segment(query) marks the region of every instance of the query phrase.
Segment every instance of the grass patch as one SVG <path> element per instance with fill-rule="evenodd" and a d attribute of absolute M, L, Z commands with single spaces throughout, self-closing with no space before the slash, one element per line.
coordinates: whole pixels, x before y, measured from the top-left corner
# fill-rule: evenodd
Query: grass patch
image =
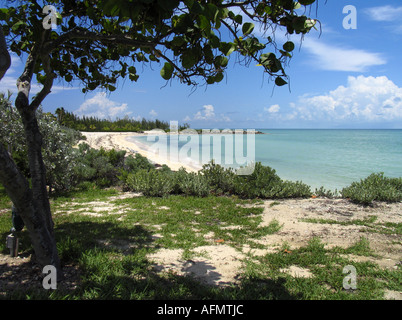
<path fill-rule="evenodd" d="M 318 238 L 314 238 L 304 247 L 293 250 L 289 244 L 284 243 L 278 252 L 257 256 L 248 255 L 244 262 L 246 267 L 238 285 L 222 288 L 207 286 L 190 277 L 185 277 L 171 273 L 157 274 L 147 256 L 162 248 L 171 249 L 183 249 L 183 260 L 195 257 L 195 248 L 213 243 L 218 239 L 239 250 L 245 245 L 251 248 L 261 248 L 254 241 L 280 230 L 281 226 L 275 219 L 265 226 L 261 226 L 263 208 L 260 200 L 240 199 L 234 196 L 209 196 L 202 198 L 191 196 L 173 195 L 166 197 L 135 197 L 123 199 L 110 198 L 119 194 L 117 190 L 100 190 L 88 188 L 63 197 L 58 196 L 51 199 L 52 210 L 60 213 L 54 214 L 56 240 L 62 264 L 77 266 L 81 276 L 76 289 L 50 291 L 34 289 L 11 291 L 1 298 L 24 299 L 119 299 L 247 299 L 382 299 L 384 289 L 401 291 L 401 270 L 383 270 L 373 262 L 356 262 L 346 257 L 348 254 L 372 257 L 369 241 L 364 238 L 346 249 L 337 248 L 327 249 Z M 103 202 L 118 208 L 124 208 L 124 212 L 102 213 L 98 216 L 86 216 L 75 210 L 84 208 L 91 212 L 90 202 Z M 342 285 L 345 275 L 342 271 L 346 265 L 353 265 L 357 270 L 357 290 L 344 290 Z M 0 234 L 4 238 L 11 226 L 10 214 L 2 214 L 0 218 Z M 284 271 L 294 266 L 308 270 L 313 276 L 306 278 L 293 276 Z M 32 249 L 25 230 L 21 234 L 21 254 L 29 254 Z M 353 223 L 370 226 L 376 224 L 375 216 Z M 389 229 L 400 230 L 400 224 L 386 224 Z M 6 254 L 5 245 L 0 242 L 0 250 Z M 214 253 L 202 252 L 197 254 L 207 257 Z M 329 223 L 317 219 L 316 223 Z"/>
<path fill-rule="evenodd" d="M 265 286 L 265 279 L 282 283 L 284 291 L 299 299 L 308 300 L 340 300 L 360 299 L 364 300 L 377 299 L 382 299 L 384 290 L 401 290 L 401 270 L 383 270 L 377 264 L 369 262 L 357 262 L 346 258 L 340 252 L 361 255 L 370 255 L 371 251 L 367 239 L 361 239 L 349 248 L 340 250 L 340 248 L 326 249 L 323 243 L 317 238 L 312 238 L 307 246 L 292 250 L 287 246 L 285 251 L 283 248 L 276 253 L 271 253 L 256 259 L 248 263 L 245 275 L 246 281 L 261 287 Z M 343 279 L 347 275 L 343 273 L 343 268 L 349 265 L 355 266 L 357 274 L 357 290 L 344 290 L 343 285 Z M 310 277 L 295 277 L 284 271 L 293 266 L 297 266 L 312 273 Z"/>
<path fill-rule="evenodd" d="M 347 221 L 341 221 L 330 219 L 325 219 L 309 218 L 301 219 L 301 221 L 310 223 L 331 224 L 335 224 L 347 226 L 352 225 L 363 226 L 367 228 L 363 232 L 369 232 L 387 234 L 391 234 L 402 235 L 402 223 L 396 223 L 388 222 L 382 223 L 376 222 L 378 217 L 374 216 L 370 216 L 364 219 L 354 219 Z"/>

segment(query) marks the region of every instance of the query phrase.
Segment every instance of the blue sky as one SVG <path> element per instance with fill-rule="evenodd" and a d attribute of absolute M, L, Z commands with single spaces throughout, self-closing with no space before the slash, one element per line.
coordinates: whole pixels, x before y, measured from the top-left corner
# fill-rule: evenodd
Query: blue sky
<path fill-rule="evenodd" d="M 221 83 L 206 87 L 192 88 L 174 81 L 167 83 L 159 74 L 161 65 L 154 63 L 150 66 L 136 66 L 141 75 L 137 83 L 122 80 L 114 93 L 105 93 L 100 90 L 83 95 L 78 84 L 71 86 L 56 82 L 52 92 L 43 103 L 43 110 L 53 112 L 60 106 L 79 115 L 93 115 L 106 118 L 125 117 L 170 120 L 190 123 L 192 128 L 347 128 L 402 128 L 402 65 L 400 61 L 402 32 L 402 2 L 391 0 L 319 0 L 317 10 L 314 4 L 310 16 L 319 20 L 321 24 L 321 33 L 314 30 L 301 41 L 299 36 L 292 39 L 296 44 L 295 54 L 286 70 L 290 78 L 290 86 L 275 87 L 263 73 L 261 68 L 252 63 L 248 68 L 235 64 L 236 56 L 232 55 L 225 79 Z M 23 67 L 23 61 L 14 56 L 12 66 L 0 83 L 0 91 L 15 90 L 15 82 Z M 347 15 L 342 11 L 348 4 L 356 7 L 357 19 L 356 29 L 345 29 L 343 23 Z M 279 31 L 276 36 L 279 43 L 287 42 L 286 34 Z M 38 90 L 38 86 L 33 86 L 32 91 Z"/>

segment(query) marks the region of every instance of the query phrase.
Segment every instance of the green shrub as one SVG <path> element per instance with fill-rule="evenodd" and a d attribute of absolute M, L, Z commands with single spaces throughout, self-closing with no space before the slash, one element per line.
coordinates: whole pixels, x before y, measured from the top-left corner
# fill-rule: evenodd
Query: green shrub
<path fill-rule="evenodd" d="M 130 173 L 127 178 L 127 186 L 133 191 L 142 192 L 146 196 L 165 197 L 173 191 L 174 182 L 171 174 L 159 171 L 160 170 L 151 170 L 141 169 L 133 173 Z"/>
<path fill-rule="evenodd" d="M 314 192 L 315 196 L 319 197 L 323 197 L 331 199 L 338 198 L 339 196 L 338 190 L 336 188 L 335 191 L 325 189 L 324 186 L 322 186 L 318 189 L 316 188 Z"/>
<path fill-rule="evenodd" d="M 307 185 L 299 181 L 294 182 L 290 181 L 283 181 L 281 190 L 277 195 L 278 198 L 303 198 L 310 197 L 312 193 L 311 192 L 310 186 Z"/>
<path fill-rule="evenodd" d="M 128 174 L 136 172 L 141 169 L 147 170 L 151 170 L 155 169 L 155 166 L 149 162 L 149 160 L 145 157 L 138 153 L 137 152 L 134 156 L 130 155 L 124 159 L 124 163 L 123 167 L 119 169 L 119 174 L 117 177 L 121 182 L 126 190 L 128 187 L 127 183 Z"/>
<path fill-rule="evenodd" d="M 213 160 L 207 164 L 205 164 L 200 172 L 205 178 L 211 190 L 212 191 L 219 194 L 222 193 L 233 193 L 234 189 L 235 189 L 236 175 L 231 169 L 225 169 L 222 165 L 216 164 Z"/>
<path fill-rule="evenodd" d="M 397 202 L 402 201 L 402 178 L 389 178 L 384 176 L 384 173 L 374 173 L 369 176 L 363 180 L 363 179 L 359 182 L 353 182 L 350 186 L 345 188 L 341 191 L 342 197 L 346 198 L 350 198 L 352 201 L 360 204 L 369 205 L 374 201 Z"/>
<path fill-rule="evenodd" d="M 125 159 L 125 151 L 107 150 L 102 148 L 99 150 L 92 148 L 86 143 L 79 144 L 78 155 L 78 160 L 74 171 L 77 183 L 80 183 L 84 181 L 96 182 L 99 187 L 109 187 L 113 185 L 116 185 L 119 180 L 118 175 L 119 172 L 123 167 Z"/>
<path fill-rule="evenodd" d="M 269 199 L 292 198 L 307 197 L 311 196 L 311 191 L 309 186 L 301 182 L 284 181 L 277 175 L 275 170 L 267 166 L 264 166 L 260 163 L 256 163 L 252 174 L 243 176 L 237 176 L 234 193 L 245 198 L 258 198 Z"/>
<path fill-rule="evenodd" d="M 176 193 L 182 193 L 186 195 L 198 196 L 199 197 L 204 197 L 208 195 L 210 191 L 210 187 L 205 177 L 201 174 L 192 172 L 190 173 L 180 171 L 175 174 L 175 188 Z"/>
<path fill-rule="evenodd" d="M 124 159 L 124 167 L 128 172 L 132 172 L 136 171 L 140 169 L 146 169 L 150 170 L 155 168 L 153 164 L 151 164 L 147 158 L 138 153 L 137 152 L 134 156 L 130 155 Z"/>
<path fill-rule="evenodd" d="M 277 174 L 275 170 L 267 166 L 264 166 L 259 162 L 255 164 L 253 173 L 245 176 L 241 176 L 242 180 L 236 191 L 240 195 L 244 197 L 250 198 L 254 198 L 258 197 L 263 198 L 275 198 L 277 193 L 281 192 L 281 180 Z"/>

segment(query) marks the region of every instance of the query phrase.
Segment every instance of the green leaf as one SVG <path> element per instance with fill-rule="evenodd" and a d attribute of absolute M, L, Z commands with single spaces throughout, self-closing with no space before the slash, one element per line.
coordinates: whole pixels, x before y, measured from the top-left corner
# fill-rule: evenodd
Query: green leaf
<path fill-rule="evenodd" d="M 254 24 L 252 23 L 247 22 L 245 23 L 244 23 L 242 27 L 242 31 L 244 35 L 247 35 L 253 32 L 254 28 Z"/>
<path fill-rule="evenodd" d="M 182 60 L 182 66 L 187 69 L 191 69 L 198 61 L 198 58 L 196 52 L 193 50 L 189 50 L 185 52 L 184 52 L 181 58 Z"/>
<path fill-rule="evenodd" d="M 294 50 L 295 46 L 293 42 L 289 41 L 287 42 L 283 45 L 283 49 L 288 52 L 292 52 Z"/>
<path fill-rule="evenodd" d="M 218 73 L 215 77 L 215 82 L 219 83 L 220 82 L 222 81 L 224 77 L 223 73 Z"/>
<path fill-rule="evenodd" d="M 235 52 L 236 47 L 233 43 L 222 43 L 220 47 L 220 51 L 227 56 L 229 56 L 234 50 Z"/>
<path fill-rule="evenodd" d="M 6 18 L 8 15 L 8 9 L 6 8 L 0 8 L 0 19 L 6 19 Z"/>
<path fill-rule="evenodd" d="M 279 77 L 278 76 L 275 80 L 275 84 L 278 86 L 283 86 L 287 84 L 287 83 L 283 78 Z"/>
<path fill-rule="evenodd" d="M 220 38 L 215 35 L 214 35 L 210 37 L 209 42 L 212 48 L 218 48 L 220 44 Z"/>
<path fill-rule="evenodd" d="M 215 62 L 216 67 L 226 67 L 228 63 L 228 58 L 224 56 L 219 56 L 214 59 L 214 64 Z"/>
<path fill-rule="evenodd" d="M 135 74 L 131 74 L 130 72 L 129 77 L 129 78 L 131 81 L 135 81 L 136 83 L 137 79 L 138 81 L 139 75 Z"/>
<path fill-rule="evenodd" d="M 158 5 L 165 11 L 171 11 L 173 10 L 179 5 L 180 1 L 176 0 L 158 0 Z"/>
<path fill-rule="evenodd" d="M 70 74 L 68 74 L 65 76 L 65 80 L 68 82 L 71 82 L 73 78 L 74 77 Z"/>
<path fill-rule="evenodd" d="M 206 84 L 211 84 L 215 83 L 215 77 L 211 76 L 209 77 L 208 77 L 206 81 L 208 83 Z"/>
<path fill-rule="evenodd" d="M 199 26 L 201 29 L 202 30 L 207 31 L 211 29 L 210 22 L 204 15 L 199 15 L 199 21 L 200 19 Z"/>
<path fill-rule="evenodd" d="M 241 15 L 237 15 L 234 17 L 234 21 L 239 24 L 242 24 L 243 20 L 243 17 Z"/>
<path fill-rule="evenodd" d="M 174 69 L 173 65 L 171 63 L 167 62 L 166 62 L 160 73 L 163 79 L 167 80 L 171 79 Z"/>
<path fill-rule="evenodd" d="M 18 29 L 21 25 L 25 25 L 25 22 L 21 20 L 19 21 L 12 26 L 12 30 L 15 31 L 19 30 Z"/>
<path fill-rule="evenodd" d="M 299 3 L 302 5 L 306 5 L 304 6 L 309 5 L 310 5 L 314 3 L 316 1 L 314 0 L 299 0 Z"/>
<path fill-rule="evenodd" d="M 171 44 L 172 46 L 179 47 L 183 46 L 186 43 L 183 37 L 176 36 L 172 39 Z"/>
<path fill-rule="evenodd" d="M 268 53 L 266 54 L 261 54 L 260 59 L 260 63 L 263 65 L 267 66 L 272 63 L 272 61 L 276 59 L 276 55 L 273 53 Z"/>
<path fill-rule="evenodd" d="M 203 14 L 203 13 L 205 9 L 198 1 L 194 1 L 194 2 L 190 9 L 190 13 L 193 14 Z"/>

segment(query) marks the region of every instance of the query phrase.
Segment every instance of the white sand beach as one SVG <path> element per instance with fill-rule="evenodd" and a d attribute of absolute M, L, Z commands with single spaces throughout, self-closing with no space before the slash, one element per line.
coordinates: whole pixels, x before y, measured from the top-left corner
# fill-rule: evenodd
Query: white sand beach
<path fill-rule="evenodd" d="M 201 169 L 201 167 L 195 164 L 172 161 L 163 155 L 156 154 L 150 150 L 148 146 L 137 141 L 129 140 L 126 138 L 134 136 L 145 136 L 148 134 L 155 134 L 155 132 L 149 132 L 145 131 L 144 133 L 122 132 L 81 132 L 86 138 L 86 140 L 81 140 L 80 143 L 88 143 L 92 148 L 99 149 L 102 147 L 106 150 L 114 149 L 119 150 L 123 150 L 127 152 L 127 155 L 138 153 L 146 157 L 155 164 L 166 165 L 175 171 L 179 170 L 181 167 L 185 168 L 187 172 L 195 172 Z"/>

